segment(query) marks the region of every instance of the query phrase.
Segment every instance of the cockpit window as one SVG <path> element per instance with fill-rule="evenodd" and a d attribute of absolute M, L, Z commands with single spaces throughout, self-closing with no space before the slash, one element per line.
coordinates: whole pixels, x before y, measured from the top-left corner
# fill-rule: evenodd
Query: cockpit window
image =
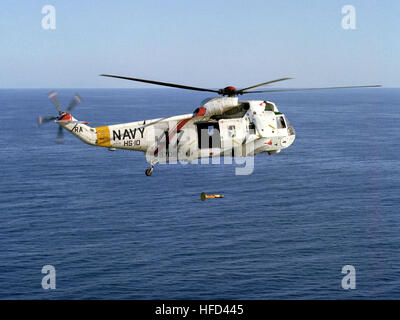
<path fill-rule="evenodd" d="M 267 111 L 274 111 L 274 105 L 266 101 L 264 101 L 265 106 L 264 110 Z"/>
<path fill-rule="evenodd" d="M 277 120 L 277 128 L 279 129 L 286 128 L 286 124 L 283 116 L 278 116 L 276 120 Z"/>

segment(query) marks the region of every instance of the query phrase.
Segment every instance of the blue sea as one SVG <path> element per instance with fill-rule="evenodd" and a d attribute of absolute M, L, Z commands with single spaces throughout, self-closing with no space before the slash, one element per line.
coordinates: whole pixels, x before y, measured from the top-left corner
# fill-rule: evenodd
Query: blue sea
<path fill-rule="evenodd" d="M 250 175 L 235 175 L 236 165 L 198 164 L 164 164 L 156 166 L 151 178 L 144 175 L 147 164 L 143 153 L 92 147 L 66 132 L 64 145 L 56 144 L 57 125 L 53 123 L 37 128 L 37 115 L 57 115 L 56 108 L 46 99 L 50 89 L 0 89 L 0 299 L 400 299 L 400 174 L 399 170 L 400 132 L 400 89 L 374 88 L 266 94 L 242 97 L 274 101 L 296 129 L 296 140 L 292 146 L 276 155 L 260 154 L 255 157 L 254 172 Z M 84 100 L 72 113 L 79 120 L 89 121 L 91 126 L 97 126 L 191 113 L 208 94 L 171 89 L 150 89 L 59 89 L 59 98 L 65 109 L 76 90 Z M 354 266 L 356 273 L 356 289 L 342 289 L 342 268 L 345 264 Z M 41 285 L 44 265 L 53 265 L 56 271 L 56 289 L 44 290 Z M 224 194 L 225 198 L 200 201 L 200 192 Z"/>

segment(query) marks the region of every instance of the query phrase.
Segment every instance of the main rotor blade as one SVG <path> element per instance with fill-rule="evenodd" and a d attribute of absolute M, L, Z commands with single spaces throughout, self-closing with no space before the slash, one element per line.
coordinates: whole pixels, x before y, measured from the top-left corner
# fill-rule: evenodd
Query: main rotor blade
<path fill-rule="evenodd" d="M 51 101 L 53 102 L 57 109 L 60 115 L 62 112 L 61 107 L 58 101 L 57 96 L 57 92 L 53 91 L 51 92 L 50 92 L 48 96 Z"/>
<path fill-rule="evenodd" d="M 184 89 L 191 90 L 202 91 L 219 93 L 219 91 L 217 90 L 203 88 L 188 86 L 170 83 L 162 82 L 158 81 L 148 80 L 136 78 L 127 77 L 115 75 L 101 74 L 100 75 L 100 76 L 116 78 L 134 81 L 147 83 L 171 87 Z"/>
<path fill-rule="evenodd" d="M 277 82 L 287 80 L 289 80 L 293 78 L 285 77 L 287 78 L 282 78 L 266 82 L 249 87 L 238 90 L 238 93 L 240 93 L 248 90 L 251 89 L 262 86 Z"/>
<path fill-rule="evenodd" d="M 380 85 L 366 85 L 364 86 L 345 86 L 333 87 L 313 88 L 308 88 L 288 89 L 278 89 L 272 90 L 252 91 L 248 91 L 242 92 L 242 94 L 253 93 L 275 92 L 283 92 L 298 91 L 317 90 L 339 89 L 354 88 L 366 88 L 379 87 L 383 87 Z"/>
<path fill-rule="evenodd" d="M 67 112 L 69 112 L 79 104 L 82 102 L 82 98 L 77 94 L 75 94 L 75 95 L 71 101 L 66 111 Z"/>
<path fill-rule="evenodd" d="M 56 140 L 58 144 L 63 144 L 64 141 L 62 140 L 64 140 L 63 137 L 64 139 L 63 128 L 60 126 L 59 126 L 57 134 L 57 140 Z"/>

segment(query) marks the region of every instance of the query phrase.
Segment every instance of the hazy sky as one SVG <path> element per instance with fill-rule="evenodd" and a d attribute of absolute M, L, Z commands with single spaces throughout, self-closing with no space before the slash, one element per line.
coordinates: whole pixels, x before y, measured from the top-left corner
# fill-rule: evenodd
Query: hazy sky
<path fill-rule="evenodd" d="M 99 73 L 110 73 L 215 88 L 231 84 L 241 87 L 285 76 L 296 78 L 282 85 L 293 87 L 334 85 L 379 84 L 390 87 L 400 87 L 400 1 L 373 1 L 369 0 L 325 1 L 318 0 L 268 1 L 216 1 L 177 1 L 173 0 L 153 1 L 116 0 L 110 1 L 42 0 L 30 1 L 1 0 L 0 9 L 0 88 L 27 87 L 61 88 L 98 87 L 146 87 L 152 86 L 122 80 L 99 77 Z M 42 7 L 49 4 L 56 8 L 56 30 L 46 30 L 42 29 Z M 356 8 L 356 30 L 344 30 L 341 25 L 343 16 L 341 8 L 349 4 Z"/>

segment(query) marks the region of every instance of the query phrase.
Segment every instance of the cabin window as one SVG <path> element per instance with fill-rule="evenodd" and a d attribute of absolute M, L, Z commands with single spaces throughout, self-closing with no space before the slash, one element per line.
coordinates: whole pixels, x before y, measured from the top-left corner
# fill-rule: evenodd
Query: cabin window
<path fill-rule="evenodd" d="M 249 133 L 251 134 L 255 134 L 256 130 L 255 132 L 255 124 L 251 122 L 250 124 L 249 122 Z"/>
<path fill-rule="evenodd" d="M 230 125 L 229 127 L 228 125 L 228 133 L 231 138 L 237 137 L 236 136 L 236 129 L 234 125 Z"/>
<path fill-rule="evenodd" d="M 199 123 L 197 124 L 198 136 L 198 147 L 201 149 L 216 148 L 220 148 L 221 146 L 221 140 L 220 135 L 219 124 L 217 123 Z"/>
<path fill-rule="evenodd" d="M 286 128 L 286 124 L 283 116 L 279 116 L 276 118 L 277 122 L 277 128 L 280 129 Z"/>

